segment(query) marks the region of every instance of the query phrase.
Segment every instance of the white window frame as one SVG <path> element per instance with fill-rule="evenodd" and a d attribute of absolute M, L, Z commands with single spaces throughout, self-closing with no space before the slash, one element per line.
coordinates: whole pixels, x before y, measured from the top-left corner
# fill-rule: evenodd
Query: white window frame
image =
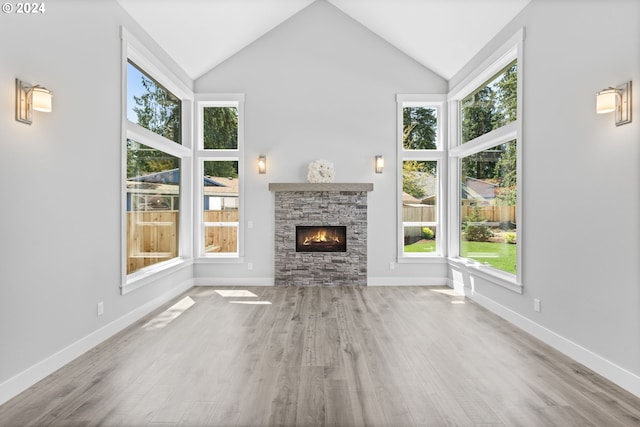
<path fill-rule="evenodd" d="M 122 26 L 121 29 L 122 52 L 121 65 L 122 82 L 121 87 L 121 234 L 121 294 L 125 294 L 155 281 L 159 274 L 165 274 L 188 265 L 192 259 L 192 199 L 191 195 L 192 179 L 192 110 L 194 95 L 190 88 L 179 79 L 173 72 L 136 38 Z M 127 221 L 126 217 L 127 138 L 181 159 L 180 198 L 178 257 L 143 268 L 127 275 Z M 181 100 L 181 144 L 176 143 L 141 126 L 127 120 L 127 71 L 129 59 L 155 80 Z"/>
<path fill-rule="evenodd" d="M 449 93 L 450 140 L 449 155 L 449 230 L 449 262 L 458 267 L 464 268 L 471 274 L 518 293 L 522 293 L 522 252 L 524 237 L 522 222 L 522 200 L 523 176 L 522 172 L 523 122 L 523 92 L 524 60 L 523 55 L 524 29 L 520 29 Z M 460 163 L 460 159 L 513 140 L 517 140 L 517 164 L 516 168 L 517 182 L 516 221 L 518 225 L 517 236 L 516 274 L 514 275 L 480 263 L 472 259 L 460 257 Z M 515 60 L 517 60 L 517 116 L 516 120 L 463 144 L 461 140 L 461 119 L 459 109 L 460 102 L 467 96 Z"/>
<path fill-rule="evenodd" d="M 447 240 L 445 212 L 446 202 L 445 192 L 447 163 L 446 158 L 446 137 L 447 121 L 446 94 L 396 94 L 397 108 L 397 187 L 397 259 L 397 263 L 421 263 L 440 262 L 443 258 Z M 403 161 L 414 161 L 437 161 L 437 168 L 438 188 L 436 197 L 437 203 L 437 217 L 435 222 L 403 223 Z M 405 150 L 403 143 L 403 112 L 405 107 L 417 107 L 436 108 L 437 115 L 436 149 L 420 150 Z M 404 226 L 421 226 L 436 227 L 436 251 L 431 253 L 404 253 Z"/>
<path fill-rule="evenodd" d="M 244 191 L 245 182 L 244 165 L 244 94 L 234 93 L 210 94 L 197 94 L 196 99 L 196 131 L 197 149 L 195 154 L 196 174 L 194 178 L 196 183 L 195 190 L 195 216 L 194 221 L 198 228 L 194 241 L 194 251 L 199 261 L 229 263 L 244 262 L 244 238 L 245 234 L 244 225 L 245 206 Z M 204 223 L 204 188 L 203 181 L 205 161 L 237 161 L 239 185 L 238 191 L 239 217 L 238 223 Z M 236 149 L 204 149 L 203 118 L 205 107 L 236 107 L 238 112 L 238 143 Z M 238 234 L 238 251 L 234 253 L 205 253 L 204 226 L 213 226 L 237 226 Z"/>

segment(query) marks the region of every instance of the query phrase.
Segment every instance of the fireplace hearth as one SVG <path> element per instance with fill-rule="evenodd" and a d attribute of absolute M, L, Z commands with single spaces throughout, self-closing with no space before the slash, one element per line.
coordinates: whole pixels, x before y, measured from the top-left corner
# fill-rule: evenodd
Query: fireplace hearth
<path fill-rule="evenodd" d="M 347 237 L 346 226 L 296 226 L 296 252 L 346 252 L 347 248 Z"/>

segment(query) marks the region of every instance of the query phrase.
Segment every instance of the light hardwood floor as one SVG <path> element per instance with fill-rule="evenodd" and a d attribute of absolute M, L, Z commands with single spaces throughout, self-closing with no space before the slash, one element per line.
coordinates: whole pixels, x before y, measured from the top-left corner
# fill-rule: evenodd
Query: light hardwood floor
<path fill-rule="evenodd" d="M 640 427 L 640 400 L 466 299 L 454 295 L 446 288 L 408 287 L 336 288 L 255 287 L 251 288 L 220 288 L 196 287 L 186 293 L 195 303 L 163 328 L 142 327 L 154 318 L 162 325 L 172 317 L 164 311 L 170 304 L 120 333 L 0 407 L 0 426 L 207 426 L 563 426 Z M 248 289 L 257 297 L 222 297 L 215 289 Z M 271 304 L 239 304 L 252 301 Z"/>

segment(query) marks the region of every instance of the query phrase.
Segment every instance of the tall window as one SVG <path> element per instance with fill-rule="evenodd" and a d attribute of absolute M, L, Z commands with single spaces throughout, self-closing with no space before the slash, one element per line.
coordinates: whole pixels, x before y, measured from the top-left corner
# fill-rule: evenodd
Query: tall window
<path fill-rule="evenodd" d="M 126 229 L 124 234 L 125 262 L 123 292 L 128 284 L 158 270 L 169 266 L 183 255 L 185 235 L 184 231 L 185 216 L 183 210 L 182 190 L 190 165 L 190 148 L 182 145 L 186 134 L 184 108 L 191 94 L 169 73 L 162 72 L 163 66 L 123 29 L 123 78 L 125 100 L 123 115 L 123 156 L 125 160 L 123 189 L 124 195 L 124 222 Z"/>
<path fill-rule="evenodd" d="M 242 168 L 242 95 L 221 95 L 213 100 L 203 100 L 198 103 L 199 121 L 199 142 L 198 159 L 201 166 L 201 228 L 198 252 L 201 256 L 209 258 L 219 258 L 240 257 L 242 248 L 241 241 L 242 176 L 241 172 Z"/>
<path fill-rule="evenodd" d="M 521 126 L 518 102 L 519 82 L 517 57 L 519 49 L 511 49 L 511 59 L 508 54 L 488 68 L 498 71 L 481 70 L 475 80 L 480 82 L 454 97 L 458 117 L 457 144 L 451 150 L 452 170 L 457 171 L 452 179 L 458 187 L 457 242 L 454 246 L 459 256 L 478 266 L 486 267 L 488 273 L 506 274 L 514 278 L 512 282 L 517 282 L 520 240 L 517 229 L 521 226 L 518 206 L 520 182 L 519 175 L 520 130 Z"/>
<path fill-rule="evenodd" d="M 438 100 L 429 100 L 423 95 L 398 95 L 398 114 L 399 178 L 401 198 L 398 203 L 400 221 L 398 251 L 399 258 L 418 258 L 442 254 L 441 241 L 442 228 L 440 224 L 440 167 L 443 157 L 441 113 L 443 104 L 438 97 L 430 97 Z"/>

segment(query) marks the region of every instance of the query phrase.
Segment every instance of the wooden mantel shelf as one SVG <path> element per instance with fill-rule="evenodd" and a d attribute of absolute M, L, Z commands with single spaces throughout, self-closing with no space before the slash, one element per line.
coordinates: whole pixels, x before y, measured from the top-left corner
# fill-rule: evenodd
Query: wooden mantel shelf
<path fill-rule="evenodd" d="M 269 183 L 269 190 L 275 192 L 344 192 L 368 192 L 373 191 L 373 183 Z"/>

